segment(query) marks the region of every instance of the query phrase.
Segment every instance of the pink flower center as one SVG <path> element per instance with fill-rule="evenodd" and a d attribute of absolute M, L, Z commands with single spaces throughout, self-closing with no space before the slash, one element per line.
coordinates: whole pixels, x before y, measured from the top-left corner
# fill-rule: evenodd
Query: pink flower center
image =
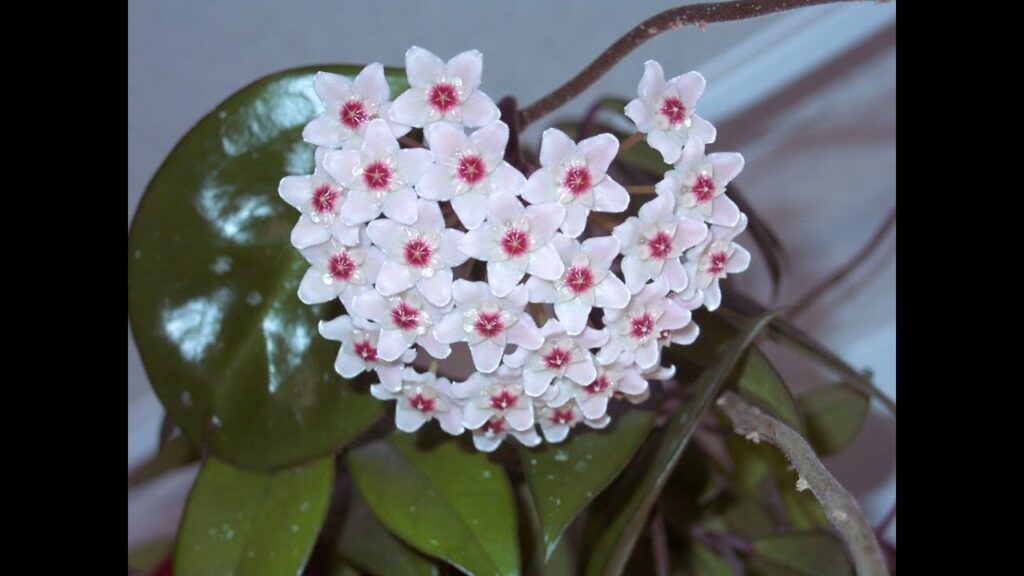
<path fill-rule="evenodd" d="M 665 260 L 669 255 L 673 246 L 673 240 L 671 235 L 664 231 L 658 231 L 653 238 L 648 240 L 648 246 L 650 257 L 656 260 Z"/>
<path fill-rule="evenodd" d="M 500 312 L 488 312 L 482 311 L 478 313 L 474 326 L 477 333 L 486 338 L 491 338 L 500 334 L 504 331 L 505 327 Z"/>
<path fill-rule="evenodd" d="M 691 190 L 696 197 L 698 203 L 705 203 L 713 198 L 716 190 L 716 186 L 711 178 L 705 175 L 699 175 L 694 184 L 691 186 Z"/>
<path fill-rule="evenodd" d="M 328 257 L 327 268 L 328 272 L 334 279 L 346 281 L 351 279 L 357 268 L 356 264 L 347 250 Z"/>
<path fill-rule="evenodd" d="M 679 98 L 673 97 L 669 97 L 664 100 L 660 109 L 660 113 L 668 120 L 670 124 L 675 125 L 682 123 L 685 119 L 686 111 L 686 107 Z"/>
<path fill-rule="evenodd" d="M 434 252 L 433 248 L 427 241 L 422 238 L 414 238 L 406 243 L 404 247 L 403 253 L 405 261 L 409 266 L 416 268 L 424 268 L 429 266 Z"/>
<path fill-rule="evenodd" d="M 351 130 L 358 130 L 365 122 L 369 120 L 369 115 L 362 101 L 358 100 L 349 100 L 343 104 L 339 112 L 340 122 Z"/>
<path fill-rule="evenodd" d="M 550 421 L 554 424 L 571 424 L 574 419 L 573 409 L 572 408 L 558 409 L 553 410 L 550 417 Z"/>
<path fill-rule="evenodd" d="M 571 359 L 571 354 L 569 351 L 556 346 L 547 354 L 542 359 L 547 367 L 552 370 L 560 370 L 570 363 Z"/>
<path fill-rule="evenodd" d="M 432 412 L 434 409 L 435 403 L 434 399 L 424 397 L 422 394 L 417 394 L 409 399 L 410 405 L 417 410 L 424 413 Z"/>
<path fill-rule="evenodd" d="M 361 358 L 364 362 L 369 363 L 376 362 L 377 358 L 377 350 L 369 340 L 361 340 L 363 341 L 356 342 L 354 346 L 354 351 L 357 356 Z"/>
<path fill-rule="evenodd" d="M 464 155 L 459 160 L 456 170 L 456 176 L 464 183 L 470 185 L 474 185 L 483 180 L 486 175 L 486 167 L 482 158 L 476 155 Z"/>
<path fill-rule="evenodd" d="M 393 174 L 391 169 L 383 162 L 379 161 L 375 161 L 363 168 L 363 178 L 366 185 L 370 190 L 378 191 L 385 190 L 389 187 Z"/>
<path fill-rule="evenodd" d="M 429 104 L 437 111 L 443 114 L 458 105 L 458 96 L 456 88 L 450 83 L 441 82 L 434 85 L 429 92 L 428 99 Z"/>
<path fill-rule="evenodd" d="M 529 250 L 530 244 L 530 238 L 527 232 L 516 228 L 510 228 L 504 232 L 501 238 L 500 243 L 503 250 L 509 257 L 515 257 L 524 254 Z"/>
<path fill-rule="evenodd" d="M 708 272 L 715 275 L 720 274 L 724 269 L 728 259 L 726 252 L 715 252 L 710 257 L 708 267 Z"/>
<path fill-rule="evenodd" d="M 646 338 L 653 332 L 655 325 L 654 317 L 649 313 L 644 313 L 643 315 L 632 318 L 631 323 L 630 336 L 638 340 L 641 340 Z"/>
<path fill-rule="evenodd" d="M 315 189 L 311 198 L 311 206 L 315 213 L 328 213 L 334 211 L 338 197 L 338 192 L 327 184 L 323 184 Z"/>
<path fill-rule="evenodd" d="M 483 425 L 482 429 L 485 434 L 498 435 L 504 432 L 505 428 L 504 420 L 500 419 L 493 419 L 488 421 Z"/>
<path fill-rule="evenodd" d="M 564 277 L 564 284 L 575 294 L 579 294 L 585 292 L 593 286 L 594 282 L 593 274 L 589 267 L 581 265 L 572 265 L 567 271 Z"/>
<path fill-rule="evenodd" d="M 391 311 L 391 319 L 395 326 L 402 330 L 412 330 L 418 327 L 420 311 L 419 310 L 403 301 L 400 301 Z"/>
<path fill-rule="evenodd" d="M 564 188 L 568 189 L 573 196 L 577 197 L 587 192 L 592 187 L 592 178 L 588 169 L 583 166 L 573 166 L 565 174 L 562 184 Z"/>
<path fill-rule="evenodd" d="M 589 395 L 598 394 L 604 392 L 611 384 L 610 379 L 604 374 L 602 374 L 592 383 L 584 387 L 584 389 Z"/>
<path fill-rule="evenodd" d="M 491 407 L 497 410 L 506 410 L 515 406 L 518 396 L 509 392 L 507 389 L 503 389 L 499 394 L 491 396 L 490 401 Z"/>

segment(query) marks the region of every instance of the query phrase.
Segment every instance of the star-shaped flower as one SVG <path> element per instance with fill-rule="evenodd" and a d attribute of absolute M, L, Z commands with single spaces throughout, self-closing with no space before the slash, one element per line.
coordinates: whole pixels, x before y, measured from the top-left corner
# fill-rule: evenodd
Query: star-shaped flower
<path fill-rule="evenodd" d="M 392 392 L 399 392 L 402 384 L 401 373 L 404 366 L 415 359 L 415 350 L 407 350 L 397 358 L 389 361 L 380 358 L 378 354 L 378 344 L 380 333 L 380 326 L 361 318 L 344 315 L 329 321 L 321 321 L 317 329 L 325 339 L 340 341 L 342 345 L 337 356 L 334 367 L 337 373 L 346 378 L 354 378 L 365 371 L 374 370 L 382 387 Z"/>
<path fill-rule="evenodd" d="M 405 60 L 410 89 L 397 97 L 390 109 L 390 118 L 397 123 L 421 128 L 439 121 L 446 121 L 471 127 L 480 127 L 498 119 L 500 115 L 498 108 L 486 94 L 479 90 L 482 73 L 483 57 L 479 51 L 471 50 L 459 54 L 446 63 L 432 53 L 422 48 L 414 46 L 407 51 Z"/>
<path fill-rule="evenodd" d="M 530 315 L 524 311 L 527 300 L 526 286 L 517 286 L 504 298 L 493 296 L 486 283 L 461 280 L 454 281 L 453 298 L 456 307 L 440 321 L 433 333 L 437 341 L 448 344 L 464 341 L 468 343 L 476 370 L 485 373 L 494 372 L 499 366 L 507 344 L 511 343 L 533 351 L 543 345 L 543 337 Z"/>
<path fill-rule="evenodd" d="M 359 227 L 346 225 L 339 216 L 346 194 L 345 189 L 323 169 L 323 160 L 328 150 L 323 148 L 317 148 L 315 155 L 315 167 L 313 175 L 296 175 L 283 177 L 279 185 L 279 196 L 302 213 L 291 233 L 291 243 L 299 250 L 324 243 L 333 238 L 345 245 L 356 245 L 359 241 Z"/>
<path fill-rule="evenodd" d="M 514 353 L 506 357 L 506 365 L 515 368 L 522 368 L 522 380 L 526 393 L 533 397 L 541 397 L 547 392 L 553 380 L 567 379 L 579 386 L 590 384 L 596 378 L 597 372 L 594 360 L 590 350 L 603 346 L 609 339 L 606 331 L 587 328 L 578 336 L 569 336 L 558 320 L 550 320 L 540 329 L 544 339 L 544 345 L 534 352 L 521 348 Z"/>
<path fill-rule="evenodd" d="M 494 375 L 475 373 L 463 382 L 452 383 L 452 391 L 454 396 L 464 401 L 463 414 L 463 424 L 474 432 L 474 443 L 478 450 L 490 452 L 496 449 L 510 432 L 524 445 L 535 446 L 541 441 L 534 427 L 534 415 L 532 399 L 525 395 L 518 370 L 502 367 Z"/>
<path fill-rule="evenodd" d="M 447 123 L 433 123 L 424 130 L 426 140 L 436 160 L 416 187 L 420 197 L 440 201 L 450 201 L 452 207 L 467 230 L 479 227 L 486 217 L 489 197 L 496 193 L 519 194 L 526 178 L 516 169 L 502 159 L 508 139 L 508 128 L 503 122 L 495 121 L 475 131 L 467 137 L 461 127 Z"/>
<path fill-rule="evenodd" d="M 627 365 L 620 363 L 614 363 L 610 365 L 598 365 L 596 378 L 587 385 L 571 389 L 572 395 L 585 417 L 591 419 L 600 418 L 606 414 L 609 399 L 616 395 L 637 396 L 645 393 L 648 388 L 648 382 L 641 374 L 640 369 L 634 365 Z"/>
<path fill-rule="evenodd" d="M 347 309 L 351 304 L 352 299 L 363 290 L 370 288 L 376 280 L 384 258 L 380 250 L 371 245 L 364 231 L 359 247 L 348 247 L 332 241 L 299 251 L 311 265 L 301 280 L 298 291 L 299 299 L 306 304 L 320 304 L 339 297 Z"/>
<path fill-rule="evenodd" d="M 495 296 L 503 297 L 510 293 L 519 283 L 526 273 L 542 278 L 552 280 L 559 278 L 563 272 L 563 262 L 550 242 L 565 215 L 565 210 L 558 204 L 533 205 L 525 208 L 516 196 L 506 191 L 490 196 L 486 221 L 479 227 L 466 233 L 459 245 L 464 254 L 476 259 L 487 261 L 488 283 Z"/>
<path fill-rule="evenodd" d="M 629 302 L 630 294 L 621 280 L 609 269 L 620 248 L 619 242 L 614 236 L 596 237 L 585 240 L 582 244 L 576 240 L 557 235 L 550 241 L 562 260 L 564 267 L 563 275 L 555 281 L 549 281 L 533 275 L 527 282 L 531 302 L 553 303 L 556 315 L 568 334 L 575 335 L 581 333 L 585 328 L 593 307 L 616 309 L 624 308 Z"/>
<path fill-rule="evenodd" d="M 662 67 L 658 62 L 650 60 L 645 63 L 645 70 L 638 87 L 638 98 L 628 102 L 624 112 L 635 124 L 638 131 L 647 135 L 647 143 L 662 154 L 665 163 L 675 163 L 679 158 L 683 147 L 695 137 L 706 143 L 714 143 L 717 131 L 711 123 L 694 114 L 695 107 L 705 88 L 706 82 L 702 75 L 694 71 L 678 76 L 666 81 Z"/>
<path fill-rule="evenodd" d="M 314 80 L 314 88 L 326 111 L 311 121 L 303 130 L 303 139 L 310 143 L 328 148 L 358 148 L 361 144 L 363 134 L 369 122 L 377 118 L 388 120 L 387 110 L 389 105 L 390 89 L 381 64 L 374 63 L 367 66 L 352 80 L 344 76 L 322 71 L 318 72 Z M 397 138 L 409 132 L 410 128 L 389 122 L 392 134 Z"/>
<path fill-rule="evenodd" d="M 682 293 L 685 298 L 692 297 L 697 289 L 704 294 L 704 304 L 707 310 L 714 311 L 719 307 L 721 300 L 719 281 L 728 275 L 743 272 L 749 266 L 751 257 L 747 250 L 734 242 L 735 238 L 745 230 L 748 221 L 746 215 L 741 215 L 735 227 L 711 226 L 709 235 L 704 241 L 687 251 L 687 272 L 695 279 L 692 286 Z"/>
<path fill-rule="evenodd" d="M 371 385 L 370 390 L 373 396 L 382 400 L 397 400 L 395 414 L 395 424 L 398 429 L 405 432 L 415 432 L 432 419 L 436 419 L 444 431 L 452 435 L 459 435 L 463 433 L 462 414 L 458 401 L 452 396 L 450 380 L 443 378 L 439 378 L 431 372 L 421 373 L 410 367 L 402 370 L 402 383 L 399 391 L 391 391 L 381 384 Z"/>
<path fill-rule="evenodd" d="M 608 344 L 598 352 L 597 359 L 601 364 L 608 365 L 618 360 L 627 365 L 635 362 L 643 371 L 657 365 L 660 355 L 658 339 L 662 332 L 675 330 L 683 327 L 690 322 L 692 314 L 667 298 L 669 287 L 667 282 L 662 276 L 657 279 L 644 287 L 631 301 L 629 306 L 623 310 L 605 310 L 604 320 L 610 337 Z"/>
<path fill-rule="evenodd" d="M 701 222 L 684 217 L 676 217 L 673 212 L 674 198 L 669 195 L 659 195 L 642 206 L 637 217 L 631 217 L 613 229 L 613 235 L 619 240 L 623 254 L 622 267 L 627 289 L 634 294 L 640 291 L 648 280 L 664 276 L 671 290 L 676 291 L 683 290 L 689 282 L 680 258 L 685 250 L 699 244 L 708 235 L 707 226 Z"/>
<path fill-rule="evenodd" d="M 594 429 L 602 429 L 608 426 L 611 420 L 609 416 L 605 415 L 591 419 L 587 418 L 576 403 L 567 403 L 559 407 L 544 406 L 539 408 L 536 416 L 545 440 L 550 443 L 559 443 L 565 440 L 571 429 L 581 422 Z"/>
<path fill-rule="evenodd" d="M 619 145 L 618 140 L 610 134 L 600 134 L 575 144 L 564 132 L 550 127 L 542 135 L 540 154 L 541 168 L 532 174 L 523 188 L 523 197 L 532 204 L 560 203 L 566 207 L 566 216 L 560 230 L 571 239 L 577 237 L 584 231 L 590 211 L 607 212 L 622 212 L 628 207 L 629 194 L 623 187 L 605 174 L 617 154 Z"/>
<path fill-rule="evenodd" d="M 385 120 L 378 119 L 370 122 L 365 129 L 362 145 L 358 150 L 339 150 L 326 153 L 324 164 L 327 172 L 350 191 L 341 208 L 342 218 L 347 225 L 356 225 L 373 220 L 383 212 L 385 216 L 403 224 L 413 224 L 416 219 L 416 194 L 413 188 L 434 160 L 430 151 L 422 148 L 401 149 Z"/>
<path fill-rule="evenodd" d="M 351 312 L 359 316 L 374 321 L 381 326 L 378 349 L 378 354 L 381 359 L 389 361 L 401 357 L 413 344 L 419 344 L 432 357 L 440 359 L 447 358 L 451 351 L 449 345 L 440 343 L 434 338 L 432 328 L 441 317 L 450 310 L 451 305 L 439 308 L 426 301 L 417 290 L 414 289 L 385 298 L 377 290 L 368 290 L 353 298 Z"/>
<path fill-rule="evenodd" d="M 466 256 L 457 247 L 464 233 L 451 229 L 446 229 L 441 210 L 434 201 L 417 200 L 418 217 L 413 225 L 404 225 L 389 219 L 380 219 L 370 222 L 367 227 L 367 234 L 374 244 L 380 247 L 387 257 L 376 280 L 376 288 L 383 296 L 391 296 L 416 286 L 426 299 L 435 306 L 446 306 L 451 300 L 453 274 L 451 268 L 465 262 Z"/>
<path fill-rule="evenodd" d="M 672 195 L 675 199 L 675 214 L 696 220 L 729 227 L 735 226 L 740 216 L 740 211 L 736 204 L 724 194 L 727 184 L 739 174 L 744 165 L 743 156 L 737 153 L 714 153 L 704 156 L 705 145 L 701 140 L 693 139 L 684 149 L 681 158 L 673 170 L 666 173 L 663 180 L 656 185 L 656 190 L 659 195 Z"/>

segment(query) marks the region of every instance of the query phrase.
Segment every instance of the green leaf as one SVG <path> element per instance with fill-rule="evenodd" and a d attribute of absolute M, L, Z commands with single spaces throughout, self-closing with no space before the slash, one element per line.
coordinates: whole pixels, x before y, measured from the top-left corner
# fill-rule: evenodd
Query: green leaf
<path fill-rule="evenodd" d="M 752 321 L 713 367 L 705 371 L 693 386 L 693 394 L 673 413 L 659 443 L 643 467 L 637 467 L 639 478 L 634 488 L 626 493 L 623 500 L 615 503 L 615 509 L 610 518 L 601 518 L 597 525 L 607 527 L 594 546 L 587 570 L 588 575 L 617 575 L 622 573 L 650 512 L 678 462 L 693 432 L 720 391 L 727 376 L 758 333 L 773 317 L 775 313 L 768 313 Z"/>
<path fill-rule="evenodd" d="M 419 576 L 436 575 L 439 571 L 429 560 L 409 548 L 394 536 L 376 519 L 358 492 L 353 490 L 343 525 L 335 546 L 335 554 L 351 564 L 375 576 Z"/>
<path fill-rule="evenodd" d="M 829 533 L 814 531 L 770 535 L 753 541 L 753 552 L 750 559 L 749 567 L 752 574 L 763 576 L 849 576 L 853 574 L 842 544 Z"/>
<path fill-rule="evenodd" d="M 334 480 L 334 459 L 326 458 L 301 466 L 272 473 L 241 470 L 213 458 L 207 458 L 188 499 L 178 537 L 174 561 L 177 575 L 219 575 L 252 576 L 300 573 L 310 555 L 327 512 Z"/>
<path fill-rule="evenodd" d="M 350 441 L 383 413 L 380 403 L 335 374 L 332 365 L 338 346 L 318 336 L 317 322 L 337 314 L 339 306 L 304 306 L 295 293 L 307 265 L 288 240 L 299 213 L 278 197 L 277 188 L 282 176 L 313 171 L 313 147 L 301 141 L 301 127 L 321 110 L 312 85 L 317 69 L 352 75 L 360 69 L 352 66 L 319 66 L 281 72 L 259 80 L 235 93 L 199 122 L 175 147 L 152 179 L 134 217 L 128 239 L 128 306 L 130 323 L 147 373 L 161 402 L 189 439 L 224 460 L 245 468 L 274 469 L 327 455 Z M 386 73 L 394 94 L 404 87 L 404 72 L 388 68 Z"/>
<path fill-rule="evenodd" d="M 814 389 L 800 396 L 799 404 L 807 422 L 808 438 L 817 453 L 823 457 L 840 452 L 857 436 L 867 416 L 869 409 L 869 399 L 858 391 L 839 385 L 835 385 Z"/>
<path fill-rule="evenodd" d="M 448 561 L 468 573 L 480 575 L 512 575 L 520 572 L 515 504 L 511 486 L 502 468 L 484 454 L 460 444 L 459 440 L 426 435 L 422 432 L 418 435 L 397 434 L 354 450 L 348 455 L 348 465 L 358 489 L 377 518 L 392 532 L 422 552 Z"/>
<path fill-rule="evenodd" d="M 199 460 L 200 452 L 194 444 L 183 436 L 177 436 L 168 440 L 160 446 L 158 453 L 137 468 L 129 475 L 128 482 L 129 486 L 136 486 L 157 478 L 170 471 Z"/>
<path fill-rule="evenodd" d="M 733 572 L 728 562 L 715 554 L 713 550 L 707 546 L 699 542 L 691 541 L 685 562 L 686 570 L 681 571 L 682 574 L 697 576 L 731 576 Z"/>
<path fill-rule="evenodd" d="M 546 554 L 542 536 L 541 525 L 533 495 L 525 484 L 517 485 L 520 523 L 520 541 L 523 542 L 524 573 L 540 576 L 561 576 L 567 574 L 574 574 L 578 572 L 577 544 L 575 536 L 579 534 L 581 525 L 579 515 L 565 531 L 551 551 Z"/>
<path fill-rule="evenodd" d="M 170 539 L 165 538 L 151 541 L 136 547 L 128 552 L 128 566 L 135 569 L 148 573 L 154 570 L 173 550 L 174 541 Z"/>
<path fill-rule="evenodd" d="M 604 430 L 578 430 L 562 444 L 545 444 L 533 449 L 520 447 L 520 456 L 528 484 L 540 519 L 545 558 L 552 553 L 563 531 L 576 516 L 590 501 L 604 490 L 626 465 L 647 436 L 655 422 L 653 413 L 643 410 L 631 410 L 613 421 L 610 427 Z"/>
<path fill-rule="evenodd" d="M 721 511 L 714 515 L 708 517 L 705 525 L 710 528 L 715 528 L 725 532 L 749 539 L 769 535 L 775 531 L 775 523 L 766 506 L 754 498 L 746 496 L 724 498 L 722 504 Z"/>

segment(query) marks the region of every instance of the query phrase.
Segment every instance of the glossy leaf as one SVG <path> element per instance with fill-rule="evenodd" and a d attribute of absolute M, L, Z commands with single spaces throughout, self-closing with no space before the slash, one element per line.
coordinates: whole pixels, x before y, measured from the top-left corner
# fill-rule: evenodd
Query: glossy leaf
<path fill-rule="evenodd" d="M 515 504 L 511 486 L 503 469 L 485 454 L 477 452 L 458 440 L 430 433 L 425 430 L 416 435 L 397 434 L 354 450 L 348 456 L 348 465 L 357 487 L 375 516 L 392 532 L 420 551 L 447 561 L 468 573 L 479 575 L 512 575 L 520 572 Z"/>
<path fill-rule="evenodd" d="M 175 573 L 181 576 L 216 574 L 238 576 L 255 576 L 299 573 L 308 559 L 326 515 L 334 480 L 334 459 L 326 458 L 301 466 L 272 473 L 241 470 L 213 458 L 207 458 L 188 499 L 178 536 L 174 559 Z"/>
<path fill-rule="evenodd" d="M 520 457 L 541 525 L 543 549 L 546 557 L 553 551 L 563 531 L 581 510 L 611 482 L 631 459 L 650 431 L 654 422 L 654 414 L 645 410 L 631 410 L 619 417 L 605 430 L 575 430 L 564 443 L 546 444 L 531 449 L 520 447 Z"/>
<path fill-rule="evenodd" d="M 200 456 L 200 452 L 194 444 L 183 436 L 177 436 L 169 439 L 159 447 L 157 454 L 136 468 L 128 477 L 128 486 L 136 486 L 157 478 L 170 471 L 189 464 L 198 460 Z"/>
<path fill-rule="evenodd" d="M 616 575 L 621 574 L 646 523 L 647 517 L 676 466 L 693 432 L 721 390 L 728 375 L 759 332 L 775 314 L 770 312 L 754 320 L 740 333 L 714 366 L 706 370 L 693 385 L 693 393 L 672 415 L 658 444 L 642 469 L 635 487 L 624 495 L 624 500 L 615 503 L 614 511 L 606 518 L 599 519 L 598 524 L 605 529 L 593 548 L 586 574 L 591 575 Z"/>
<path fill-rule="evenodd" d="M 749 563 L 750 573 L 760 576 L 852 576 L 852 570 L 842 545 L 835 537 L 828 533 L 815 531 L 808 531 L 773 535 L 757 539 L 753 543 L 753 552 Z"/>
<path fill-rule="evenodd" d="M 549 552 L 545 552 L 545 547 L 540 519 L 537 512 L 537 507 L 529 488 L 525 485 L 517 486 L 520 524 L 520 540 L 523 544 L 524 573 L 540 576 L 561 576 L 567 574 L 576 574 L 578 570 L 578 545 L 574 537 L 580 528 L 579 515 L 558 539 L 557 543 Z"/>
<path fill-rule="evenodd" d="M 775 531 L 775 523 L 769 511 L 763 503 L 754 498 L 747 496 L 732 497 L 726 495 L 715 507 L 720 509 L 711 513 L 702 521 L 702 525 L 709 529 L 739 536 L 745 539 L 749 539 L 769 535 Z"/>
<path fill-rule="evenodd" d="M 807 422 L 808 438 L 817 453 L 822 456 L 835 454 L 843 450 L 858 434 L 867 416 L 869 409 L 869 399 L 859 392 L 843 386 L 827 386 L 812 390 L 800 396 L 799 403 Z"/>
<path fill-rule="evenodd" d="M 128 307 L 132 330 L 152 385 L 171 417 L 194 443 L 203 445 L 220 458 L 246 468 L 273 469 L 321 457 L 344 445 L 383 413 L 379 402 L 336 375 L 332 368 L 338 345 L 318 337 L 317 321 L 336 315 L 341 305 L 310 307 L 300 303 L 295 292 L 307 265 L 288 240 L 299 213 L 277 196 L 277 184 L 284 175 L 312 172 L 313 147 L 302 142 L 301 127 L 321 109 L 312 87 L 317 69 L 354 75 L 360 68 L 348 66 L 321 66 L 285 71 L 259 80 L 235 93 L 193 127 L 175 147 L 150 182 L 133 220 L 128 239 Z M 404 72 L 390 68 L 387 73 L 394 94 L 404 88 Z"/>
<path fill-rule="evenodd" d="M 344 524 L 336 542 L 335 554 L 350 564 L 356 566 L 374 576 L 429 576 L 438 574 L 437 567 L 429 560 L 411 549 L 395 537 L 377 520 L 357 491 L 353 490 L 351 499 L 345 515 Z"/>

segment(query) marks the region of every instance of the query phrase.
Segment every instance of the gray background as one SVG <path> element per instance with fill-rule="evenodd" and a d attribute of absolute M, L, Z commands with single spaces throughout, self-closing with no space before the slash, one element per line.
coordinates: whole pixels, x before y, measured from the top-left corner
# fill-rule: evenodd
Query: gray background
<path fill-rule="evenodd" d="M 895 203 L 895 5 L 863 4 L 814 8 L 743 22 L 711 25 L 703 32 L 693 28 L 663 34 L 638 49 L 586 93 L 526 133 L 526 143 L 536 144 L 540 129 L 565 115 L 579 115 L 597 96 L 633 96 L 646 58 L 659 59 L 670 76 L 697 68 L 709 79 L 709 89 L 698 110 L 719 127 L 719 142 L 709 149 L 741 151 L 749 162 L 739 180 L 749 199 L 782 237 L 792 258 L 778 303 L 792 302 L 856 251 Z M 446 58 L 474 47 L 485 53 L 484 88 L 494 99 L 513 93 L 524 106 L 575 74 L 628 28 L 672 4 L 657 1 L 599 2 L 582 0 L 493 2 L 379 0 L 371 3 L 177 0 L 134 0 L 129 2 L 128 153 L 128 226 L 145 184 L 178 139 L 203 115 L 237 89 L 259 77 L 284 68 L 320 63 L 381 63 L 402 66 L 405 49 L 416 43 Z M 802 318 L 799 323 L 855 365 L 872 369 L 879 385 L 895 397 L 895 234 L 858 273 Z M 873 520 L 881 517 L 895 496 L 895 423 L 876 407 L 867 427 L 849 451 L 827 463 L 861 499 Z M 184 497 L 196 470 L 190 468 L 128 493 L 129 546 L 173 533 Z M 128 464 L 130 469 L 153 451 L 162 411 L 149 386 L 128 330 Z M 770 349 L 785 375 L 799 388 L 822 382 L 825 377 L 785 350 Z M 767 303 L 767 273 L 755 250 L 755 261 L 740 285 Z M 887 535 L 895 541 L 895 525 Z"/>

